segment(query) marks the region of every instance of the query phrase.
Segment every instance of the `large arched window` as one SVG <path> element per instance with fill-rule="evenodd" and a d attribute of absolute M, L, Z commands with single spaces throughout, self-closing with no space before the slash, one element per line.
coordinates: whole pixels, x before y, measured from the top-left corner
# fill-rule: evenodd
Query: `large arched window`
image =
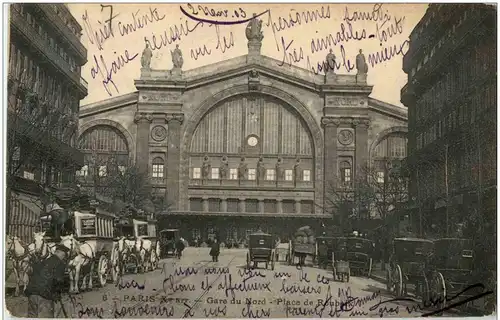
<path fill-rule="evenodd" d="M 114 127 L 103 125 L 98 125 L 89 129 L 82 134 L 79 140 L 79 148 L 84 154 L 84 167 L 76 174 L 80 176 L 87 176 L 93 173 L 101 177 L 107 177 L 112 171 L 124 172 L 129 163 L 129 150 L 125 136 Z"/>
<path fill-rule="evenodd" d="M 406 133 L 400 132 L 394 132 L 384 137 L 376 146 L 372 155 L 373 165 L 376 171 L 376 181 L 383 184 L 386 180 L 388 175 L 391 170 L 398 162 L 406 157 L 407 153 L 407 137 Z"/>

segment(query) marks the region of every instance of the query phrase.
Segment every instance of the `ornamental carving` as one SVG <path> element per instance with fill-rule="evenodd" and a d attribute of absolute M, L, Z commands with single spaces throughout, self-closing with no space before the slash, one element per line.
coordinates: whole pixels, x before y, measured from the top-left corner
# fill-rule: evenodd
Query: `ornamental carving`
<path fill-rule="evenodd" d="M 363 127 L 368 128 L 370 126 L 371 122 L 369 119 L 354 119 L 352 122 L 353 126 L 356 127 Z"/>
<path fill-rule="evenodd" d="M 165 119 L 167 123 L 171 122 L 172 121 L 176 121 L 182 124 L 184 120 L 184 115 L 182 114 L 166 114 Z"/>
<path fill-rule="evenodd" d="M 353 143 L 354 137 L 353 133 L 349 130 L 341 130 L 338 135 L 338 141 L 343 145 L 350 145 Z"/>
<path fill-rule="evenodd" d="M 153 117 L 150 113 L 136 112 L 134 119 L 134 122 L 137 123 L 142 121 L 146 121 L 151 123 L 153 119 Z"/>
<path fill-rule="evenodd" d="M 146 94 L 141 95 L 141 100 L 144 101 L 157 102 L 172 101 L 176 101 L 180 99 L 180 94 L 176 93 L 157 93 L 155 94 L 150 94 L 144 95 Z"/>
<path fill-rule="evenodd" d="M 167 136 L 167 131 L 165 127 L 161 125 L 158 125 L 154 127 L 151 132 L 152 139 L 159 142 L 165 140 L 165 139 Z"/>
<path fill-rule="evenodd" d="M 360 100 L 355 98 L 347 98 L 329 97 L 331 98 L 327 98 L 327 105 L 344 106 L 356 106 L 360 104 L 361 104 Z"/>

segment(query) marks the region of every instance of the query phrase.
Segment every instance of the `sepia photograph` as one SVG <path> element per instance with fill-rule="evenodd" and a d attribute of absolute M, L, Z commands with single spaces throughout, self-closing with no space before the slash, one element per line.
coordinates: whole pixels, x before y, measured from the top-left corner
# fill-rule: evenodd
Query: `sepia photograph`
<path fill-rule="evenodd" d="M 8 318 L 329 318 L 497 317 L 497 3 L 95 3 L 4 3 L 4 140 L 4 255 L 3 315 Z"/>

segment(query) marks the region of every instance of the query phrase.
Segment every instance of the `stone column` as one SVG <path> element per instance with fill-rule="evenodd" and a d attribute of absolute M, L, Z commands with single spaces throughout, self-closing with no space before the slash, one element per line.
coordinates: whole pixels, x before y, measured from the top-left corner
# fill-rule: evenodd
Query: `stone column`
<path fill-rule="evenodd" d="M 282 199 L 277 199 L 277 213 L 281 214 L 282 212 L 283 214 L 282 203 Z"/>
<path fill-rule="evenodd" d="M 204 197 L 203 196 L 202 201 L 203 212 L 209 212 L 209 204 L 208 197 Z"/>
<path fill-rule="evenodd" d="M 245 198 L 239 198 L 239 211 L 240 213 L 244 213 L 246 211 L 245 208 Z"/>
<path fill-rule="evenodd" d="M 324 181 L 323 186 L 324 190 L 324 194 L 327 194 L 329 188 L 333 185 L 337 185 L 338 181 L 337 180 L 337 129 L 340 124 L 340 119 L 329 117 L 323 117 L 321 121 L 324 129 L 324 139 L 325 143 L 324 148 Z M 322 205 L 326 206 L 326 202 Z"/>
<path fill-rule="evenodd" d="M 134 120 L 137 126 L 136 154 L 136 164 L 139 171 L 149 173 L 148 169 L 149 163 L 149 141 L 150 125 L 153 118 L 151 114 L 140 112 L 136 112 Z"/>
<path fill-rule="evenodd" d="M 299 200 L 295 200 L 295 212 L 296 214 L 300 214 L 301 212 L 301 201 Z"/>
<path fill-rule="evenodd" d="M 179 113 L 166 114 L 166 121 L 168 125 L 168 133 L 167 166 L 167 182 L 168 188 L 166 188 L 166 193 L 167 201 L 171 204 L 173 209 L 178 209 L 179 190 L 180 186 L 179 180 L 180 158 L 181 125 L 182 125 L 184 119 L 184 115 Z"/>
<path fill-rule="evenodd" d="M 227 198 L 222 198 L 221 201 L 221 212 L 227 212 Z"/>
<path fill-rule="evenodd" d="M 264 199 L 258 199 L 259 202 L 258 203 L 259 212 L 262 213 L 264 213 L 265 209 L 264 204 Z"/>
<path fill-rule="evenodd" d="M 357 176 L 362 173 L 362 168 L 367 163 L 368 157 L 368 128 L 370 124 L 370 119 L 357 119 L 353 121 L 353 125 L 355 129 L 355 161 L 356 167 L 355 165 L 355 170 Z"/>

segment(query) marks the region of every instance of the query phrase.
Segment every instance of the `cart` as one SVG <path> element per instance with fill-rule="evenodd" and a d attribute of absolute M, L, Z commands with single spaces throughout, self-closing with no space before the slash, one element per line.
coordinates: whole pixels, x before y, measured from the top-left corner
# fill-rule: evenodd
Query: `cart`
<path fill-rule="evenodd" d="M 316 238 L 316 254 L 318 265 L 319 267 L 323 269 L 327 269 L 328 265 L 330 264 L 329 261 L 332 257 L 334 242 L 334 237 L 321 236 Z"/>
<path fill-rule="evenodd" d="M 311 256 L 313 261 L 315 260 L 316 256 L 316 243 L 314 235 L 310 227 L 308 225 L 303 227 L 299 228 L 292 239 L 289 243 L 289 248 L 288 261 L 289 265 L 293 265 L 295 261 L 295 257 L 299 257 L 299 264 L 304 263 L 307 256 Z"/>
<path fill-rule="evenodd" d="M 460 300 L 464 300 L 478 293 L 473 290 L 462 291 L 471 284 L 477 283 L 477 281 L 473 281 L 474 262 L 473 247 L 472 239 L 448 238 L 434 240 L 434 254 L 432 258 L 430 268 L 432 272 L 430 284 L 430 289 L 432 301 L 437 301 L 440 305 L 436 306 L 441 309 L 445 307 L 447 297 L 452 297 L 460 294 Z"/>
<path fill-rule="evenodd" d="M 272 270 L 274 270 L 275 264 L 275 246 L 272 235 L 261 232 L 257 232 L 249 235 L 249 249 L 247 253 L 246 260 L 246 265 L 248 269 L 253 268 L 257 268 L 260 261 L 266 264 L 266 270 L 270 264 Z"/>
<path fill-rule="evenodd" d="M 159 236 L 160 244 L 160 255 L 162 259 L 168 257 L 169 254 L 174 255 L 175 255 L 176 251 L 176 244 L 180 237 L 180 234 L 179 229 L 165 229 L 160 231 L 160 238 Z"/>
<path fill-rule="evenodd" d="M 349 282 L 351 272 L 350 271 L 350 264 L 347 258 L 347 239 L 343 237 L 336 237 L 332 239 L 332 255 L 331 255 L 333 271 L 333 276 L 335 281 Z"/>
<path fill-rule="evenodd" d="M 373 261 L 371 256 L 372 256 L 374 248 L 374 242 L 370 240 L 365 238 L 354 237 L 350 237 L 346 239 L 347 247 L 347 261 L 349 261 L 350 268 L 353 274 L 358 275 L 363 275 L 367 277 L 371 276 L 372 267 Z"/>
<path fill-rule="evenodd" d="M 407 284 L 415 285 L 415 292 L 417 297 L 421 297 L 423 301 L 427 301 L 429 290 L 428 270 L 430 259 L 434 251 L 434 244 L 431 240 L 415 238 L 395 238 L 393 241 L 393 252 L 389 259 L 389 264 L 386 271 L 387 285 L 387 290 L 393 293 L 398 297 L 407 296 Z"/>

